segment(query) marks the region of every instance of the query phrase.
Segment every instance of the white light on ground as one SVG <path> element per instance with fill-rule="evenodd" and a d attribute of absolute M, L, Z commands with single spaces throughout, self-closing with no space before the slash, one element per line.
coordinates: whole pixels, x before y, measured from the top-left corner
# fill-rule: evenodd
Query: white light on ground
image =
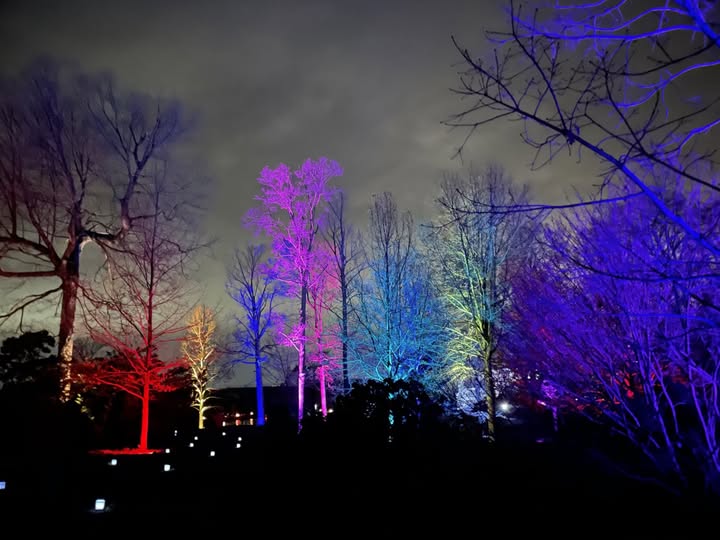
<path fill-rule="evenodd" d="M 511 408 L 511 406 L 508 402 L 504 401 L 502 402 L 500 402 L 499 407 L 502 412 L 509 412 Z"/>
<path fill-rule="evenodd" d="M 170 448 L 166 448 L 165 451 L 166 454 L 169 454 L 171 452 Z"/>
<path fill-rule="evenodd" d="M 178 432 L 178 430 L 174 430 L 174 436 L 177 436 Z"/>
<path fill-rule="evenodd" d="M 190 442 L 189 445 L 190 448 L 194 447 L 194 443 Z"/>
<path fill-rule="evenodd" d="M 240 441 L 242 441 L 242 437 L 240 435 L 237 440 Z"/>
<path fill-rule="evenodd" d="M 226 422 L 224 421 L 222 421 L 222 427 L 225 427 L 226 426 Z"/>
<path fill-rule="evenodd" d="M 164 464 L 164 472 L 167 472 L 171 470 L 171 465 L 169 464 Z"/>
<path fill-rule="evenodd" d="M 4 481 L 0 481 L 0 490 L 5 490 L 6 488 L 6 482 Z"/>
<path fill-rule="evenodd" d="M 333 408 L 329 408 L 328 411 L 328 413 L 333 413 L 334 411 L 334 409 Z"/>
<path fill-rule="evenodd" d="M 226 436 L 226 432 L 222 432 L 222 436 Z"/>
<path fill-rule="evenodd" d="M 117 464 L 117 459 L 113 458 L 114 459 L 111 459 L 109 463 L 111 467 L 112 466 L 116 466 Z"/>
<path fill-rule="evenodd" d="M 241 443 L 237 443 L 236 446 L 236 448 L 241 448 Z"/>
<path fill-rule="evenodd" d="M 194 439 L 196 442 L 198 440 L 198 436 L 195 436 Z"/>
<path fill-rule="evenodd" d="M 97 499 L 96 498 L 94 507 L 95 511 L 105 511 L 106 501 L 105 499 Z"/>
<path fill-rule="evenodd" d="M 213 450 L 214 451 L 210 451 L 210 457 L 214 457 L 215 455 L 215 451 Z"/>

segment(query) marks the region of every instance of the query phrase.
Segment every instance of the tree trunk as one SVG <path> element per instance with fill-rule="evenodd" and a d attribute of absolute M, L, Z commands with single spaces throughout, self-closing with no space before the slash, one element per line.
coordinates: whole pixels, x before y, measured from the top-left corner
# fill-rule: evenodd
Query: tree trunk
<path fill-rule="evenodd" d="M 265 425 L 264 400 L 263 386 L 262 369 L 262 365 L 257 356 L 256 355 L 255 366 L 256 398 L 257 425 L 261 426 Z"/>
<path fill-rule="evenodd" d="M 203 428 L 204 430 L 204 418 L 205 404 L 205 400 L 204 398 L 200 398 L 199 400 L 198 398 L 198 429 L 202 430 Z"/>
<path fill-rule="evenodd" d="M 489 344 L 484 347 L 483 356 L 483 372 L 486 394 L 486 403 L 488 418 L 488 437 L 491 443 L 495 441 L 496 413 L 496 401 L 493 375 L 492 371 L 491 352 L 491 348 Z"/>
<path fill-rule="evenodd" d="M 74 336 L 74 329 L 79 283 L 79 265 L 80 249 L 79 243 L 66 262 L 62 277 L 62 290 L 59 333 L 58 338 L 58 359 L 60 371 L 60 398 L 64 403 L 72 398 L 72 367 Z"/>
<path fill-rule="evenodd" d="M 139 450 L 147 450 L 148 448 L 149 415 L 150 393 L 150 374 L 146 372 L 143 388 L 142 415 Z"/>
<path fill-rule="evenodd" d="M 319 369 L 320 396 L 321 402 L 321 409 L 323 418 L 327 418 L 327 404 L 326 387 L 326 383 L 325 366 L 321 366 Z"/>
<path fill-rule="evenodd" d="M 300 336 L 301 342 L 298 348 L 298 431 L 302 430 L 302 422 L 304 414 L 304 398 L 305 368 L 304 364 L 305 358 L 306 315 L 307 305 L 307 287 L 303 285 L 301 292 L 300 323 L 302 331 Z"/>
<path fill-rule="evenodd" d="M 341 271 L 341 292 L 342 314 L 342 368 L 342 372 L 343 390 L 347 393 L 350 389 L 348 363 L 348 306 L 346 276 L 343 268 Z"/>

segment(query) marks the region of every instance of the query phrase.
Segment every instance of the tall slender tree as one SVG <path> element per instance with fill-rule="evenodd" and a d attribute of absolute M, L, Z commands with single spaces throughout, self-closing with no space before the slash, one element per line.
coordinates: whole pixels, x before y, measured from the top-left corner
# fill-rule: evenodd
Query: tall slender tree
<path fill-rule="evenodd" d="M 169 151 L 182 129 L 178 104 L 133 94 L 119 94 L 108 77 L 87 77 L 61 65 L 46 62 L 33 64 L 16 80 L 3 81 L 0 102 L 0 277 L 33 280 L 34 284 L 44 284 L 50 277 L 58 281 L 54 284 L 20 297 L 1 314 L 5 320 L 18 315 L 21 322 L 27 308 L 56 294 L 60 295 L 58 347 L 62 397 L 67 400 L 71 394 L 71 367 L 76 310 L 82 275 L 81 256 L 84 245 L 93 243 L 106 253 L 116 250 L 133 226 L 142 219 L 145 186 L 151 176 L 148 172 L 160 160 L 169 160 Z"/>
<path fill-rule="evenodd" d="M 213 387 L 213 383 L 220 373 L 219 368 L 219 357 L 216 345 L 215 331 L 217 326 L 214 313 L 208 306 L 196 306 L 188 321 L 186 335 L 181 345 L 184 366 L 188 369 L 191 382 L 192 396 L 192 407 L 198 411 L 198 429 L 204 429 L 205 413 L 211 407 L 209 403 Z"/>
<path fill-rule="evenodd" d="M 273 258 L 275 263 L 274 274 L 284 287 L 287 294 L 299 297 L 299 316 L 297 324 L 288 332 L 284 333 L 286 343 L 296 348 L 298 355 L 298 429 L 301 429 L 304 409 L 307 309 L 308 282 L 310 277 L 312 249 L 328 202 L 334 193 L 329 181 L 343 172 L 338 163 L 326 158 L 316 160 L 308 159 L 294 172 L 287 165 L 281 164 L 274 169 L 266 167 L 258 178 L 261 188 L 261 194 L 255 198 L 261 202 L 261 207 L 249 210 L 245 222 L 257 232 L 266 234 L 272 241 Z"/>
<path fill-rule="evenodd" d="M 265 425 L 263 370 L 271 352 L 276 345 L 270 335 L 273 329 L 279 322 L 275 309 L 275 300 L 277 291 L 272 274 L 266 264 L 267 247 L 263 245 L 248 245 L 244 250 L 236 250 L 233 267 L 229 270 L 226 290 L 244 313 L 236 319 L 238 327 L 235 333 L 235 346 L 231 350 L 236 362 L 253 365 L 255 372 L 256 400 L 256 416 L 258 425 Z"/>

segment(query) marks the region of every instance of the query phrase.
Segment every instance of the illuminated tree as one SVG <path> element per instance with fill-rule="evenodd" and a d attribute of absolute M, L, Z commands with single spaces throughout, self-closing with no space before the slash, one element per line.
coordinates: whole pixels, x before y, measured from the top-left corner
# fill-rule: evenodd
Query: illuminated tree
<path fill-rule="evenodd" d="M 587 207 L 563 218 L 557 217 L 545 233 L 548 248 L 540 263 L 514 281 L 516 291 L 514 348 L 516 360 L 542 375 L 541 399 L 552 407 L 576 412 L 605 423 L 632 443 L 655 466 L 659 479 L 677 489 L 701 485 L 716 493 L 720 492 L 719 398 L 720 300 L 717 272 L 707 266 L 706 251 L 695 243 L 686 241 L 685 233 L 646 199 L 635 199 L 626 202 Z M 653 187 L 663 194 L 669 209 L 689 216 L 692 227 L 720 234 L 720 202 L 717 198 L 709 209 L 700 185 L 690 190 L 675 186 L 675 177 L 657 182 Z M 698 213 L 688 211 L 692 206 L 703 206 L 705 211 Z"/>
<path fill-rule="evenodd" d="M 489 166 L 480 174 L 471 174 L 465 179 L 455 176 L 445 179 L 441 186 L 441 194 L 437 202 L 441 213 L 431 231 L 428 246 L 434 269 L 434 278 L 447 313 L 450 336 L 447 353 L 448 362 L 438 371 L 441 381 L 453 388 L 456 395 L 467 401 L 469 391 L 485 402 L 484 416 L 487 420 L 489 440 L 495 439 L 496 400 L 498 393 L 498 379 L 503 368 L 500 358 L 504 336 L 506 332 L 504 316 L 511 303 L 511 284 L 514 274 L 523 271 L 524 262 L 532 251 L 532 222 L 526 213 L 507 213 L 496 211 L 526 202 L 526 190 L 515 188 L 510 178 L 498 166 Z"/>
<path fill-rule="evenodd" d="M 368 240 L 365 249 L 364 273 L 359 276 L 357 303 L 354 311 L 358 329 L 351 342 L 356 364 L 363 377 L 379 381 L 400 380 L 421 376 L 441 355 L 443 331 L 438 301 L 434 294 L 428 265 L 415 246 L 413 221 L 409 213 L 400 214 L 392 195 L 386 192 L 375 197 L 370 212 Z"/>
<path fill-rule="evenodd" d="M 333 190 L 328 184 L 331 178 L 342 175 L 342 170 L 337 162 L 322 157 L 316 161 L 307 159 L 298 170 L 292 171 L 283 163 L 274 169 L 264 168 L 258 180 L 261 186 L 261 194 L 255 198 L 262 203 L 260 207 L 251 209 L 246 216 L 246 223 L 259 233 L 263 233 L 271 239 L 274 264 L 273 274 L 283 286 L 286 294 L 299 297 L 299 317 L 297 323 L 288 331 L 283 333 L 285 345 L 294 347 L 298 353 L 298 427 L 301 428 L 304 409 L 304 396 L 308 282 L 310 278 L 311 258 L 314 243 L 327 203 L 333 195 Z"/>
<path fill-rule="evenodd" d="M 308 358 L 309 363 L 314 367 L 320 388 L 321 411 L 323 418 L 327 417 L 328 410 L 327 401 L 327 387 L 332 381 L 331 374 L 337 367 L 338 353 L 341 349 L 341 343 L 336 332 L 326 330 L 324 320 L 325 312 L 337 296 L 339 285 L 332 272 L 333 254 L 328 250 L 322 247 L 314 249 L 312 257 L 313 266 L 308 285 L 308 298 L 313 317 L 312 333 L 308 340 L 312 345 Z"/>
<path fill-rule="evenodd" d="M 333 273 L 336 277 L 338 283 L 340 295 L 340 311 L 338 317 L 340 324 L 340 332 L 339 336 L 342 344 L 342 355 L 341 359 L 342 371 L 342 383 L 343 391 L 348 392 L 350 388 L 349 369 L 350 317 L 353 304 L 356 280 L 362 268 L 360 264 L 360 252 L 355 232 L 347 222 L 346 213 L 346 195 L 339 190 L 330 202 L 327 225 L 323 231 L 325 239 L 333 258 Z"/>
<path fill-rule="evenodd" d="M 226 287 L 229 294 L 245 313 L 236 319 L 238 327 L 235 333 L 236 346 L 232 350 L 237 362 L 254 365 L 256 390 L 256 416 L 258 425 L 265 425 L 265 413 L 263 389 L 263 371 L 272 351 L 276 345 L 270 338 L 270 332 L 279 322 L 275 309 L 276 290 L 271 272 L 265 265 L 266 247 L 262 245 L 248 245 L 244 250 L 235 252 L 235 260 L 233 268 L 229 272 L 228 281 Z"/>
<path fill-rule="evenodd" d="M 93 340 L 106 346 L 115 353 L 103 361 L 92 361 L 84 367 L 82 377 L 85 382 L 112 386 L 140 400 L 142 409 L 139 449 L 148 449 L 149 406 L 154 393 L 173 389 L 175 384 L 168 384 L 168 377 L 176 372 L 174 368 L 182 365 L 182 361 L 165 362 L 161 357 L 169 353 L 171 344 L 182 339 L 192 294 L 187 275 L 192 267 L 193 257 L 200 246 L 192 231 L 196 229 L 190 221 L 189 208 L 168 194 L 175 192 L 166 180 L 166 175 L 161 171 L 155 174 L 144 217 L 127 235 L 119 252 L 110 254 L 104 269 L 92 285 L 85 288 L 82 313 L 88 333 Z"/>
<path fill-rule="evenodd" d="M 716 262 L 720 252 L 717 239 L 691 224 L 693 218 L 672 208 L 652 184 L 653 177 L 674 177 L 678 183 L 698 184 L 709 194 L 717 195 L 719 187 L 709 179 L 708 162 L 716 149 L 717 128 L 720 123 L 720 104 L 713 86 L 706 82 L 716 80 L 720 70 L 720 39 L 718 3 L 699 0 L 675 0 L 665 1 L 613 0 L 561 2 L 509 0 L 508 29 L 487 34 L 493 51 L 479 59 L 454 41 L 468 68 L 461 75 L 458 93 L 469 103 L 449 123 L 470 128 L 470 133 L 500 118 L 523 120 L 523 139 L 537 151 L 535 165 L 549 162 L 560 150 L 597 157 L 612 178 L 629 187 L 623 191 L 623 198 L 646 197 L 666 218 L 685 233 L 687 240 L 698 243 Z"/>
<path fill-rule="evenodd" d="M 59 294 L 60 302 L 58 345 L 62 396 L 65 400 L 71 396 L 71 366 L 76 308 L 81 279 L 81 255 L 84 246 L 92 242 L 106 253 L 115 249 L 141 217 L 148 171 L 160 160 L 168 160 L 168 151 L 180 132 L 178 105 L 133 94 L 118 94 L 111 80 L 101 77 L 91 78 L 48 63 L 33 64 L 19 79 L 4 81 L 0 109 L 0 277 L 29 280 L 43 286 L 19 297 L 16 302 L 6 304 L 2 319 L 18 316 L 21 322 L 28 307 Z M 47 278 L 55 279 L 57 284 L 45 286 Z"/>
<path fill-rule="evenodd" d="M 212 407 L 207 404 L 211 398 L 212 384 L 219 374 L 218 365 L 219 356 L 216 349 L 215 336 L 216 326 L 215 315 L 211 309 L 205 306 L 198 306 L 192 313 L 187 325 L 187 332 L 181 346 L 184 359 L 184 364 L 188 369 L 191 381 L 192 395 L 192 407 L 198 411 L 198 429 L 204 429 L 204 412 Z"/>

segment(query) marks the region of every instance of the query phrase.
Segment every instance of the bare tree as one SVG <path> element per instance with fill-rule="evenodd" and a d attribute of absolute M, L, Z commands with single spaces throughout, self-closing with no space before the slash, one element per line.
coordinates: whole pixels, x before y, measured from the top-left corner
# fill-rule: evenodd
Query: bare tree
<path fill-rule="evenodd" d="M 533 230 L 532 221 L 528 214 L 495 212 L 499 209 L 527 203 L 527 188 L 515 187 L 512 181 L 499 166 L 491 165 L 479 174 L 473 172 L 466 178 L 451 175 L 441 183 L 441 194 L 437 202 L 441 214 L 431 230 L 428 243 L 429 259 L 434 267 L 434 279 L 447 313 L 450 336 L 447 354 L 448 362 L 438 370 L 444 380 L 457 389 L 457 395 L 477 394 L 478 401 L 486 403 L 483 417 L 487 418 L 488 436 L 492 442 L 495 438 L 496 402 L 498 391 L 497 382 L 501 367 L 502 343 L 506 332 L 505 317 L 511 303 L 512 279 L 522 269 L 532 250 Z"/>
<path fill-rule="evenodd" d="M 326 243 L 333 257 L 333 271 L 339 284 L 340 300 L 340 312 L 338 316 L 340 323 L 340 337 L 342 344 L 342 355 L 341 359 L 342 373 L 342 388 L 347 393 L 350 389 L 348 354 L 350 337 L 349 332 L 350 327 L 349 322 L 355 290 L 354 284 L 362 268 L 358 246 L 353 228 L 347 223 L 346 210 L 346 197 L 343 191 L 338 191 L 328 204 L 329 209 L 326 226 L 322 231 Z"/>
<path fill-rule="evenodd" d="M 60 294 L 60 320 L 58 340 L 62 398 L 69 399 L 75 315 L 81 278 L 81 255 L 84 246 L 91 241 L 107 252 L 114 250 L 142 216 L 144 201 L 143 187 L 150 176 L 146 172 L 160 160 L 168 159 L 167 152 L 180 133 L 180 116 L 177 104 L 135 95 L 116 93 L 113 82 L 107 77 L 87 78 L 52 63 L 39 63 L 30 67 L 20 79 L 4 82 L 0 108 L 0 277 L 33 280 L 33 285 L 54 278 L 57 282 L 21 298 L 2 313 L 3 320 L 18 317 L 21 325 L 25 310 L 38 301 Z"/>
<path fill-rule="evenodd" d="M 264 425 L 265 421 L 263 374 L 270 352 L 276 345 L 269 335 L 276 321 L 275 304 L 276 287 L 271 274 L 265 266 L 267 249 L 264 245 L 249 245 L 243 250 L 236 250 L 234 265 L 228 272 L 227 291 L 244 313 L 236 319 L 238 326 L 234 336 L 234 344 L 231 348 L 233 362 L 253 365 L 255 370 L 256 400 L 256 416 L 258 425 Z"/>
<path fill-rule="evenodd" d="M 188 369 L 192 388 L 192 407 L 198 411 L 198 429 L 204 429 L 205 411 L 213 407 L 209 404 L 214 382 L 221 374 L 215 335 L 216 327 L 215 313 L 208 306 L 197 306 L 188 320 L 186 336 L 181 345 L 185 365 Z"/>
<path fill-rule="evenodd" d="M 174 368 L 184 364 L 179 359 L 168 362 L 161 358 L 172 354 L 172 345 L 181 341 L 187 328 L 185 320 L 193 304 L 193 293 L 188 277 L 193 257 L 201 245 L 194 233 L 188 210 L 177 198 L 163 174 L 157 173 L 154 178 L 144 212 L 146 218 L 138 222 L 126 236 L 120 250 L 110 253 L 106 267 L 91 286 L 86 287 L 82 304 L 82 314 L 88 333 L 94 341 L 104 344 L 116 353 L 106 362 L 92 362 L 84 368 L 84 377 L 91 382 L 113 386 L 139 399 L 142 405 L 142 414 L 139 449 L 148 449 L 149 406 L 154 392 L 172 389 L 174 385 L 168 384 Z"/>
<path fill-rule="evenodd" d="M 717 262 L 720 246 L 705 230 L 694 228 L 686 214 L 678 213 L 650 183 L 653 177 L 675 177 L 678 181 L 701 185 L 710 196 L 717 197 L 720 187 L 712 179 L 713 155 L 717 148 L 712 134 L 720 124 L 720 101 L 712 84 L 720 69 L 720 43 L 718 3 L 689 0 L 642 2 L 635 0 L 578 1 L 573 3 L 510 0 L 506 30 L 487 34 L 493 52 L 479 59 L 452 38 L 465 63 L 457 93 L 469 103 L 448 124 L 469 129 L 468 137 L 478 129 L 501 118 L 522 120 L 524 141 L 536 149 L 535 166 L 542 166 L 564 149 L 581 157 L 581 150 L 599 159 L 608 169 L 608 180 L 614 178 L 632 187 L 622 198 L 646 197 L 692 241 L 699 243 Z"/>

